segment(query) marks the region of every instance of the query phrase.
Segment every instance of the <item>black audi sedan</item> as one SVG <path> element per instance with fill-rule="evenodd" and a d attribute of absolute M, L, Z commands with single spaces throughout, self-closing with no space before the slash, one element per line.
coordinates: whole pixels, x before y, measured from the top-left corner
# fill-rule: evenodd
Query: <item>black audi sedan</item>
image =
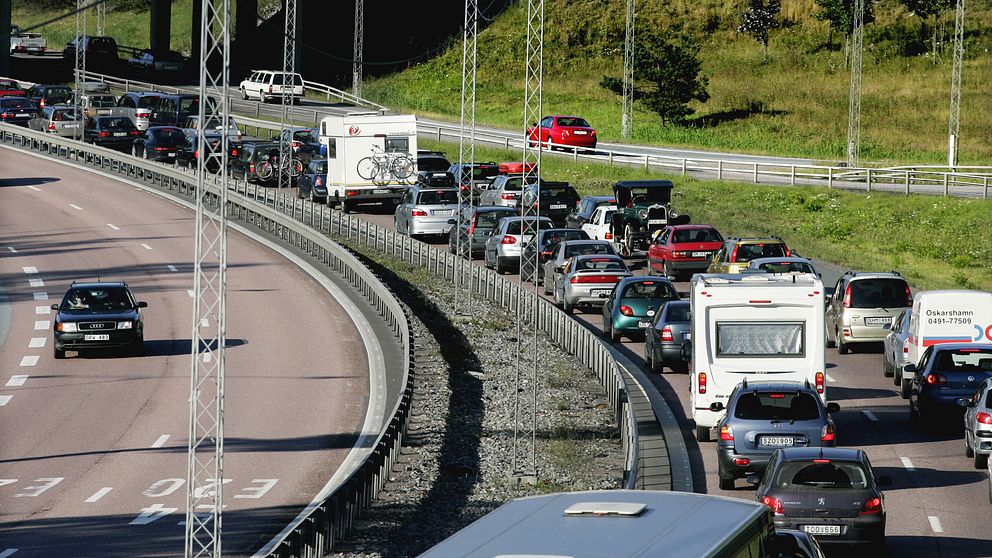
<path fill-rule="evenodd" d="M 148 306 L 146 302 L 136 300 L 125 282 L 105 282 L 79 283 L 73 282 L 60 303 L 50 307 L 57 312 L 53 327 L 54 341 L 54 359 L 64 359 L 66 350 L 81 350 L 107 348 L 126 349 L 130 354 L 139 355 L 143 352 L 143 323 L 140 309 Z"/>
<path fill-rule="evenodd" d="M 176 163 L 179 151 L 187 144 L 187 137 L 179 127 L 160 126 L 158 127 L 150 127 L 133 141 L 132 148 L 132 155 L 146 159 L 162 162 Z"/>
<path fill-rule="evenodd" d="M 0 122 L 19 125 L 26 126 L 28 121 L 36 116 L 38 112 L 38 108 L 36 104 L 28 98 L 22 97 L 5 97 L 0 99 Z"/>

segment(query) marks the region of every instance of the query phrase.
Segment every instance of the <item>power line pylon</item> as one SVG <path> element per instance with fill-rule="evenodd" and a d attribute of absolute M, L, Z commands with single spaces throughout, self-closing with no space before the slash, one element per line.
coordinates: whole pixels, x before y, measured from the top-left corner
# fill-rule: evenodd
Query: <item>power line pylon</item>
<path fill-rule="evenodd" d="M 948 166 L 954 167 L 957 163 L 957 159 L 960 125 L 961 82 L 962 78 L 964 46 L 963 42 L 964 26 L 965 4 L 964 0 L 957 0 L 955 12 L 955 29 L 953 49 L 949 119 Z"/>
<path fill-rule="evenodd" d="M 364 18 L 364 0 L 355 0 L 354 42 L 353 59 L 353 94 L 357 97 L 361 97 L 363 65 Z"/>
<path fill-rule="evenodd" d="M 463 41 L 463 57 L 459 148 L 459 164 L 466 165 L 469 170 L 468 175 L 463 171 L 455 180 L 459 183 L 456 251 L 458 257 L 455 272 L 454 311 L 471 314 L 473 288 L 471 255 L 474 233 L 466 219 L 471 219 L 474 208 L 473 179 L 475 132 L 478 8 L 478 0 L 465 0 L 465 11 Z M 465 269 L 469 271 L 467 284 L 462 275 Z"/>
<path fill-rule="evenodd" d="M 97 22 L 96 31 L 97 36 L 105 36 L 106 5 L 108 0 L 98 0 L 96 7 Z"/>
<path fill-rule="evenodd" d="M 622 89 L 622 137 L 629 138 L 633 130 L 633 64 L 636 9 L 636 0 L 626 0 L 626 9 L 625 37 L 624 48 L 624 67 Z"/>
<path fill-rule="evenodd" d="M 295 72 L 297 21 L 296 0 L 284 0 L 285 23 L 284 28 L 284 37 L 283 84 L 281 100 L 280 129 L 278 177 L 278 188 L 293 187 L 293 178 L 289 172 L 291 166 L 295 164 L 291 144 L 293 140 L 292 133 L 287 131 L 287 125 L 292 124 L 291 109 L 294 99 L 292 90 L 295 85 Z"/>
<path fill-rule="evenodd" d="M 86 50 L 84 46 L 85 37 L 87 30 L 87 13 L 89 0 L 76 0 L 76 23 L 74 71 L 74 90 L 73 101 L 77 124 L 73 133 L 74 139 L 83 140 L 83 133 L 82 98 L 84 91 L 83 84 L 85 80 L 86 64 Z"/>
<path fill-rule="evenodd" d="M 190 391 L 185 550 L 185 558 L 220 557 L 223 501 L 225 343 L 226 339 L 227 191 L 229 153 L 229 84 L 231 15 L 230 0 L 203 0 L 201 14 L 199 72 L 199 123 L 218 122 L 222 131 L 217 149 L 219 168 L 216 175 L 209 173 L 204 164 L 210 157 L 198 157 L 196 180 L 196 226 Z M 203 134 L 197 134 L 197 148 L 201 154 L 214 153 Z"/>
<path fill-rule="evenodd" d="M 864 10 L 864 0 L 855 0 L 853 8 L 853 26 L 851 36 L 851 74 L 849 102 L 848 149 L 847 163 L 849 167 L 858 167 L 860 154 L 861 107 L 862 85 L 863 16 Z"/>

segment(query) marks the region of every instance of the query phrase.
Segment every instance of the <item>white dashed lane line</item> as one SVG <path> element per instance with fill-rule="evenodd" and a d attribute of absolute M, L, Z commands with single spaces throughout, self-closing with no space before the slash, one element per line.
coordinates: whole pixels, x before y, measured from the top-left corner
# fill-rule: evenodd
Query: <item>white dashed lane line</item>
<path fill-rule="evenodd" d="M 146 250 L 152 250 L 152 247 L 147 244 L 143 243 L 139 245 L 144 248 Z"/>
<path fill-rule="evenodd" d="M 907 471 L 915 471 L 915 467 L 912 461 L 907 457 L 900 457 L 900 460 Z"/>
<path fill-rule="evenodd" d="M 14 247 L 10 246 L 8 246 L 7 249 L 12 253 L 17 253 L 17 251 Z"/>
<path fill-rule="evenodd" d="M 29 286 L 35 288 L 40 287 L 44 287 L 45 285 L 43 280 L 41 279 L 30 279 L 29 282 Z"/>
<path fill-rule="evenodd" d="M 46 292 L 34 292 L 33 294 L 33 298 L 35 301 L 39 301 L 48 300 L 49 298 L 48 293 Z"/>
<path fill-rule="evenodd" d="M 11 556 L 19 550 L 15 548 L 8 548 L 1 552 L 0 553 L 0 558 L 7 558 Z"/>
<path fill-rule="evenodd" d="M 928 520 L 930 524 L 931 530 L 935 533 L 943 533 L 944 531 L 938 516 L 928 516 Z"/>
<path fill-rule="evenodd" d="M 878 422 L 879 420 L 878 418 L 872 411 L 868 410 L 863 410 L 862 412 L 866 417 L 869 420 L 873 422 Z"/>
<path fill-rule="evenodd" d="M 47 338 L 43 337 L 36 337 L 31 339 L 29 342 L 29 348 L 41 348 L 45 346 Z"/>
<path fill-rule="evenodd" d="M 37 268 L 32 266 L 27 266 L 22 268 L 25 274 L 37 274 L 38 272 Z M 10 251 L 15 251 L 12 247 L 8 247 L 12 250 Z"/>
<path fill-rule="evenodd" d="M 35 306 L 35 311 L 36 315 L 44 315 L 49 313 L 50 311 L 50 307 L 46 306 Z"/>
<path fill-rule="evenodd" d="M 117 226 L 113 224 L 108 223 L 107 226 L 113 230 L 118 231 L 121 229 Z"/>
<path fill-rule="evenodd" d="M 85 500 L 85 503 L 94 503 L 98 501 L 108 493 L 112 490 L 112 487 L 103 487 L 91 496 Z"/>
<path fill-rule="evenodd" d="M 7 395 L 3 395 L 1 396 L 0 397 L 0 406 L 5 406 L 12 398 L 12 396 Z"/>
<path fill-rule="evenodd" d="M 39 356 L 33 355 L 29 356 L 24 356 L 20 362 L 20 367 L 26 367 L 35 366 L 39 360 Z"/>
<path fill-rule="evenodd" d="M 29 376 L 27 375 L 12 375 L 6 384 L 6 387 L 16 387 L 24 385 Z"/>
<path fill-rule="evenodd" d="M 35 321 L 34 328 L 36 330 L 47 330 L 50 326 L 50 320 L 39 320 Z"/>
<path fill-rule="evenodd" d="M 81 210 L 83 209 L 79 206 L 75 204 L 69 204 L 70 207 L 76 210 Z"/>
<path fill-rule="evenodd" d="M 162 435 L 149 447 L 154 448 L 162 448 L 171 436 L 172 435 Z"/>
<path fill-rule="evenodd" d="M 177 272 L 178 270 L 176 267 L 176 266 L 169 264 L 168 266 L 167 264 L 167 269 L 172 272 Z"/>

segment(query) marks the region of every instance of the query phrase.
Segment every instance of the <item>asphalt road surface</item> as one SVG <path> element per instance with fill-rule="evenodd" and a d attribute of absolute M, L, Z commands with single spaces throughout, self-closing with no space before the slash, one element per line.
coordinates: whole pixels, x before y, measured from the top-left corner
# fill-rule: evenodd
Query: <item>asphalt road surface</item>
<path fill-rule="evenodd" d="M 183 547 L 188 433 L 192 270 L 194 215 L 189 209 L 127 185 L 0 147 L 0 437 L 0 556 L 33 557 L 72 556 L 117 557 L 181 555 Z M 225 423 L 224 554 L 240 555 L 252 552 L 277 534 L 322 488 L 353 447 L 365 417 L 370 377 L 364 346 L 353 322 L 319 284 L 279 254 L 238 234 L 229 234 Z M 50 304 L 58 302 L 72 280 L 126 279 L 138 299 L 149 302 L 144 312 L 146 355 L 127 358 L 109 351 L 53 360 Z"/>

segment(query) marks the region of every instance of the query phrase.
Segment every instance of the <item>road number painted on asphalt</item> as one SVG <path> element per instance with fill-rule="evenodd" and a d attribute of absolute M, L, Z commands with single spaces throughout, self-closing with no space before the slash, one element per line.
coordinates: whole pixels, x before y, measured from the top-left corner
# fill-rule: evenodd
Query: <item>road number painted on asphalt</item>
<path fill-rule="evenodd" d="M 172 513 L 176 512 L 179 509 L 175 507 L 166 507 L 157 503 L 142 509 L 140 514 L 128 524 L 133 525 L 147 525 Z"/>
<path fill-rule="evenodd" d="M 262 497 L 275 486 L 279 479 L 253 479 L 249 484 L 260 484 L 260 486 L 251 486 L 241 489 L 247 494 L 238 494 L 233 497 L 235 498 L 246 498 L 257 499 Z"/>
<path fill-rule="evenodd" d="M 42 483 L 38 485 L 25 487 L 26 492 L 19 493 L 14 495 L 16 497 L 36 497 L 57 485 L 65 478 L 63 477 L 56 477 L 54 478 L 41 478 L 35 479 L 35 482 Z"/>

